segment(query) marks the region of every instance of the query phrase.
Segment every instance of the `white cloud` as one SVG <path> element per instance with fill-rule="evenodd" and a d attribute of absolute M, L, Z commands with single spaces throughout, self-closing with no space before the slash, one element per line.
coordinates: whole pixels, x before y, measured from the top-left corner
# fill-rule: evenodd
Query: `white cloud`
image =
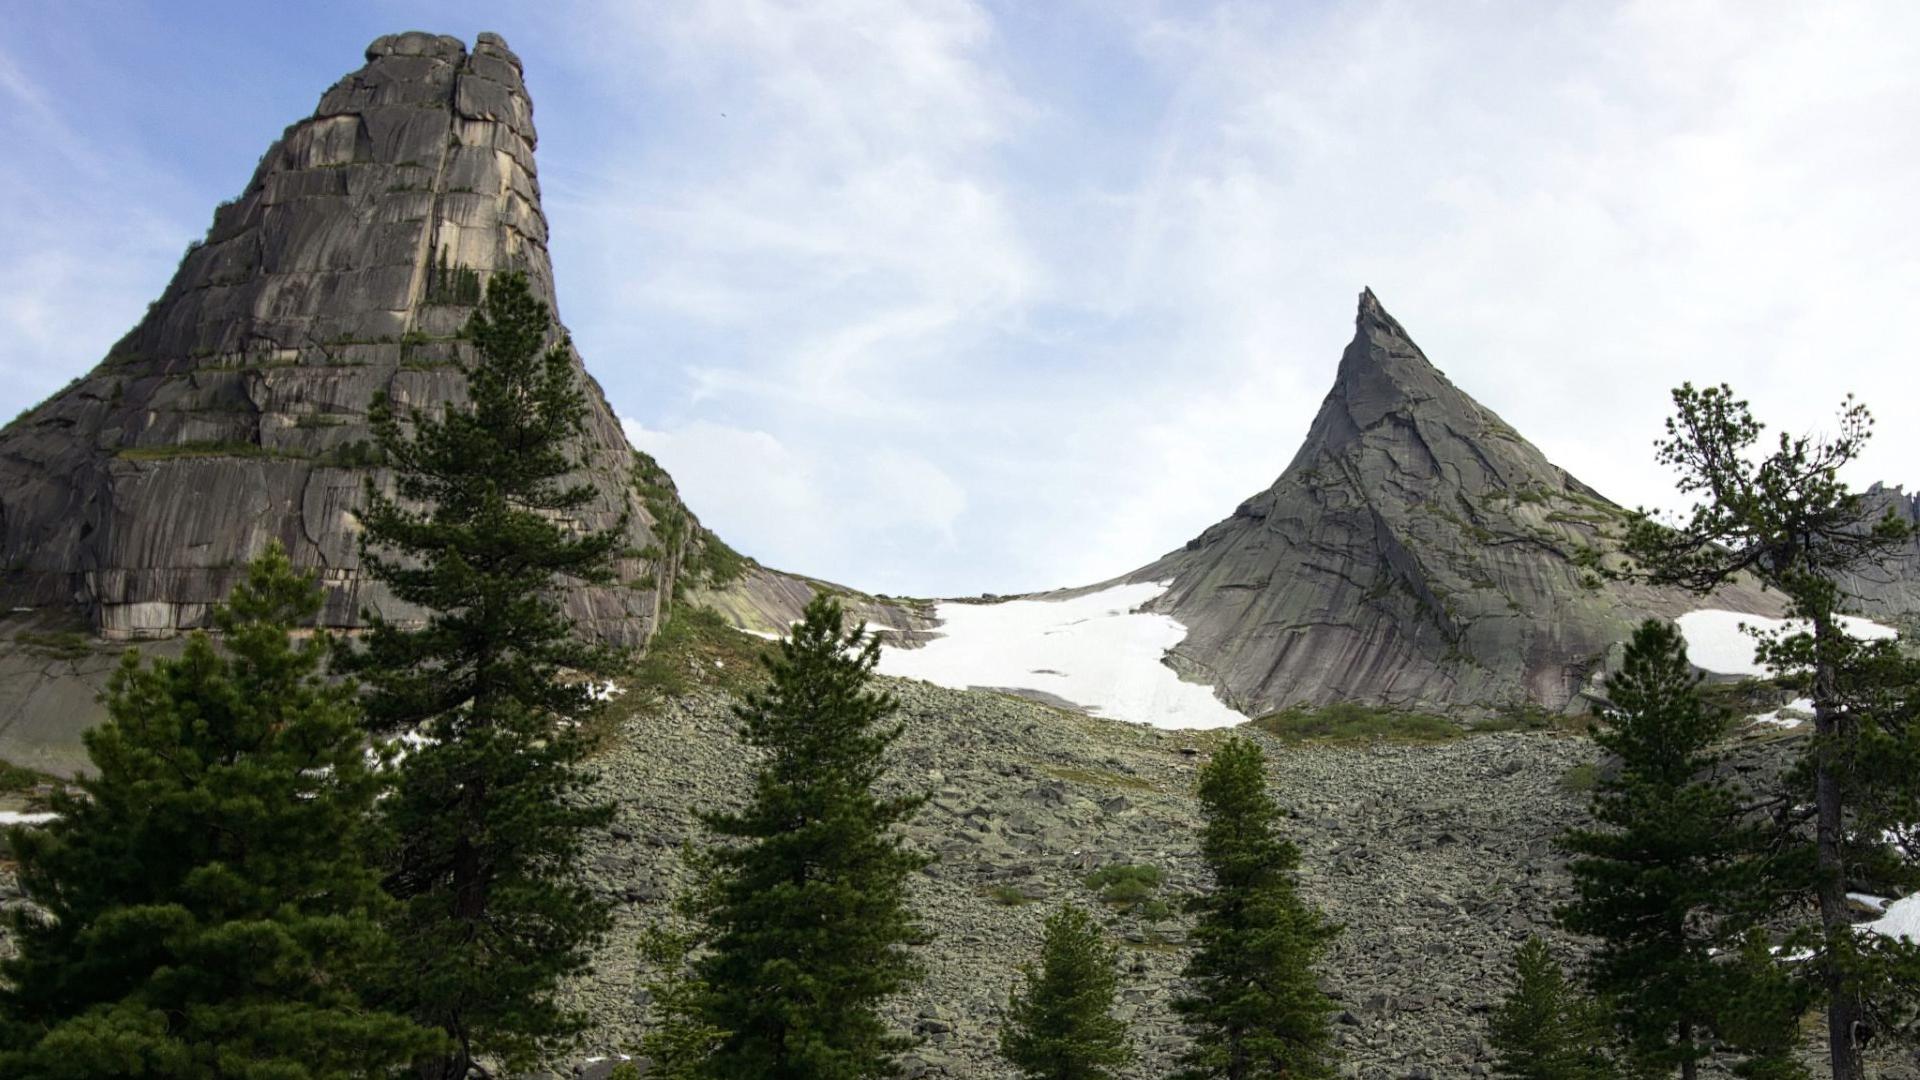
<path fill-rule="evenodd" d="M 669 432 L 650 429 L 625 416 L 621 422 L 630 443 L 654 456 L 673 476 L 683 497 L 707 526 L 753 555 L 774 552 L 775 566 L 832 577 L 841 569 L 862 569 L 862 553 L 875 550 L 915 550 L 934 557 L 955 543 L 954 526 L 967 504 L 967 492 L 941 468 L 922 456 L 890 447 L 828 446 L 801 453 L 767 432 L 696 421 Z M 873 589 L 898 589 L 906 579 L 868 574 L 856 582 Z"/>

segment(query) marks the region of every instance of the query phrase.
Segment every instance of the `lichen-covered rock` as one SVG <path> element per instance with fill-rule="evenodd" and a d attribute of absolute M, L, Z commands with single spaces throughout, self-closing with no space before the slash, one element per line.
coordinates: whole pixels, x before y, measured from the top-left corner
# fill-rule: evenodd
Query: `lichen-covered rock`
<path fill-rule="evenodd" d="M 98 367 L 0 433 L 0 606 L 78 609 L 99 634 L 110 639 L 161 637 L 201 625 L 250 558 L 278 539 L 300 565 L 318 570 L 329 594 L 322 622 L 351 628 L 365 607 L 406 618 L 360 571 L 355 515 L 372 462 L 365 411 L 377 392 L 430 412 L 465 399 L 460 330 L 493 272 L 524 270 L 541 300 L 556 304 L 534 155 L 536 136 L 520 62 L 497 35 L 483 34 L 471 51 L 457 38 L 414 32 L 381 37 L 366 49 L 367 64 L 326 91 L 312 116 L 294 125 L 268 150 L 241 196 L 217 209 L 206 238 L 188 251 L 166 292 Z M 582 366 L 590 407 L 581 459 L 598 498 L 577 523 L 584 528 L 606 527 L 628 514 L 632 556 L 622 561 L 617 587 L 574 589 L 566 601 L 571 616 L 605 640 L 642 643 L 658 620 L 687 546 L 703 535 L 674 496 L 664 523 L 659 501 L 636 498 L 633 455 L 610 408 Z M 648 483 L 672 493 L 662 473 Z"/>
<path fill-rule="evenodd" d="M 1608 558 L 1626 512 L 1552 463 L 1512 428 L 1445 379 L 1368 290 L 1360 298 L 1355 336 L 1303 446 L 1277 481 L 1186 545 L 1127 578 L 1173 583 L 1150 607 L 1171 613 L 1190 629 L 1170 659 L 1185 675 L 1214 684 L 1229 703 L 1253 716 L 1283 707 L 1345 700 L 1434 709 L 1534 704 L 1557 710 L 1583 708 L 1582 697 L 1637 619 L 1711 606 L 1772 614 L 1779 600 L 1748 586 L 1730 588 L 1710 599 L 1603 580 L 1594 571 Z"/>

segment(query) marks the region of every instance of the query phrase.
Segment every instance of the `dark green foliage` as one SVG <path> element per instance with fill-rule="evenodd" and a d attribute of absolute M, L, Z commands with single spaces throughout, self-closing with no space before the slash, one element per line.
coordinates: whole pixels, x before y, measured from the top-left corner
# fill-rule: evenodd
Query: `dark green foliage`
<path fill-rule="evenodd" d="M 1101 901 L 1116 908 L 1131 910 L 1152 899 L 1163 883 L 1163 874 L 1157 866 L 1146 864 L 1113 864 L 1094 871 L 1084 879 L 1085 886 L 1099 894 Z"/>
<path fill-rule="evenodd" d="M 1570 983 L 1542 940 L 1533 936 L 1515 953 L 1516 985 L 1492 1017 L 1488 1041 L 1495 1052 L 1494 1075 L 1515 1080 L 1606 1080 L 1619 1075 L 1610 1065 L 1604 1051 L 1607 1040 L 1604 1013 Z"/>
<path fill-rule="evenodd" d="M 1837 582 L 1876 562 L 1905 542 L 1910 529 L 1891 513 L 1876 521 L 1838 475 L 1858 455 L 1872 432 L 1869 413 L 1850 399 L 1842 406 L 1838 435 L 1826 440 L 1781 435 L 1772 451 L 1757 457 L 1762 427 L 1729 388 L 1684 385 L 1673 393 L 1676 410 L 1658 447 L 1660 460 L 1678 471 L 1680 490 L 1698 497 L 1684 521 L 1668 525 L 1641 514 L 1630 524 L 1625 545 L 1640 578 L 1706 592 L 1744 573 L 1786 594 L 1792 613 L 1811 629 L 1767 643 L 1762 654 L 1784 673 L 1782 682 L 1813 700 L 1816 728 L 1792 791 L 1783 801 L 1783 822 L 1813 868 L 1796 887 L 1783 887 L 1782 903 L 1798 899 L 1819 915 L 1808 929 L 1816 956 L 1806 965 L 1826 1006 L 1832 1074 L 1837 1080 L 1864 1080 L 1860 1049 L 1864 1037 L 1892 1032 L 1912 1018 L 1916 998 L 1904 972 L 1920 965 L 1920 951 L 1906 944 L 1864 940 L 1853 930 L 1846 894 L 1855 877 L 1895 873 L 1898 861 L 1884 856 L 1883 834 L 1909 829 L 1920 814 L 1920 773 L 1910 766 L 1920 758 L 1912 715 L 1920 687 L 1913 665 L 1887 644 L 1863 644 L 1847 635 L 1836 618 L 1845 598 Z M 1808 816 L 1793 809 L 1802 799 L 1812 808 Z M 1893 766 L 1866 765 L 1870 755 Z"/>
<path fill-rule="evenodd" d="M 385 463 L 379 446 L 366 440 L 351 440 L 329 450 L 320 459 L 320 464 L 343 468 L 375 468 Z"/>
<path fill-rule="evenodd" d="M 64 632 L 22 631 L 15 635 L 14 642 L 32 654 L 57 659 L 72 660 L 82 659 L 93 655 L 93 643 L 85 633 L 70 631 Z"/>
<path fill-rule="evenodd" d="M 681 501 L 671 478 L 654 458 L 642 451 L 634 450 L 631 482 L 634 489 L 641 497 L 659 553 L 655 558 L 674 558 L 684 551 L 694 524 Z"/>
<path fill-rule="evenodd" d="M 703 817 L 718 842 L 701 860 L 706 885 L 688 905 L 704 929 L 705 949 L 694 962 L 694 977 L 707 988 L 697 1014 L 707 1029 L 726 1032 L 706 1065 L 708 1077 L 842 1080 L 893 1075 L 893 1057 L 910 1042 L 888 1033 L 877 1007 L 917 979 L 919 968 L 907 946 L 922 934 L 906 905 L 907 880 L 928 861 L 905 847 L 890 827 L 911 817 L 922 798 L 879 794 L 886 752 L 902 729 L 888 719 L 897 702 L 868 686 L 879 645 L 862 627 L 846 628 L 839 603 L 817 595 L 770 665 L 771 682 L 736 709 L 744 741 L 764 758 L 745 809 Z"/>
<path fill-rule="evenodd" d="M 59 778 L 28 767 L 16 765 L 10 762 L 0 761 L 0 793 L 7 793 L 27 791 L 44 784 L 50 788 L 58 788 L 64 782 Z"/>
<path fill-rule="evenodd" d="M 1250 1080 L 1257 1077 L 1313 1078 L 1333 1076 L 1329 1023 L 1332 1004 L 1319 987 L 1312 967 L 1337 929 L 1298 895 L 1293 873 L 1298 864 L 1298 850 L 1276 832 L 1280 810 L 1267 793 L 1262 750 L 1250 740 L 1236 737 L 1225 742 L 1201 771 L 1199 795 L 1206 820 L 1200 851 L 1212 879 L 1212 888 L 1188 899 L 1188 908 L 1197 918 L 1191 937 L 1195 948 L 1184 972 L 1189 991 L 1173 1003 L 1195 1038 L 1180 1075 L 1191 1080 Z"/>
<path fill-rule="evenodd" d="M 635 708 L 646 708 L 702 685 L 739 695 L 761 687 L 765 681 L 765 661 L 775 653 L 775 644 L 735 629 L 722 614 L 709 607 L 677 602 L 670 608 L 667 617 L 648 644 L 646 651 L 633 662 L 626 684 L 629 693 L 619 700 Z"/>
<path fill-rule="evenodd" d="M 1441 742 L 1459 738 L 1464 732 L 1458 725 L 1436 715 L 1346 702 L 1337 702 L 1318 708 L 1296 706 L 1261 717 L 1253 721 L 1256 727 L 1287 742 L 1312 742 L 1336 744 L 1381 741 L 1406 742 Z"/>
<path fill-rule="evenodd" d="M 1791 1027 L 1806 1003 L 1792 996 L 1752 994 L 1741 984 L 1766 974 L 1715 959 L 1721 953 L 1736 951 L 1768 910 L 1778 875 L 1795 872 L 1790 859 L 1773 856 L 1773 830 L 1745 820 L 1741 799 L 1724 778 L 1714 746 L 1727 725 L 1726 713 L 1704 706 L 1679 630 L 1665 621 L 1647 620 L 1629 642 L 1621 670 L 1607 681 L 1613 707 L 1592 738 L 1617 758 L 1617 768 L 1599 780 L 1592 810 L 1598 828 L 1569 831 L 1562 842 L 1570 853 L 1577 899 L 1558 913 L 1564 926 L 1597 940 L 1586 971 L 1587 985 L 1608 1007 L 1633 1061 L 1646 1072 L 1692 1074 L 1725 1031 Z M 1770 1007 L 1768 1016 L 1735 1015 L 1739 1007 Z"/>
<path fill-rule="evenodd" d="M 438 1034 L 370 1006 L 360 992 L 370 968 L 388 947 L 379 918 L 391 906 L 368 859 L 370 811 L 382 784 L 367 760 L 350 689 L 327 682 L 320 669 L 329 645 L 322 634 L 295 645 L 287 631 L 319 612 L 321 595 L 276 546 L 251 566 L 247 580 L 214 615 L 223 647 L 195 634 L 180 657 L 143 666 L 132 652 L 112 678 L 106 697 L 109 719 L 84 737 L 97 776 L 79 781 L 83 794 L 55 793 L 51 807 L 61 816 L 43 830 L 13 830 L 23 888 L 53 916 L 15 920 L 21 955 L 5 964 L 0 1074 L 13 1078 L 163 1077 L 310 1080 L 378 1075 L 438 1046 Z"/>
<path fill-rule="evenodd" d="M 425 300 L 429 304 L 475 305 L 482 301 L 481 279 L 477 270 L 449 261 L 447 249 L 443 247 L 429 269 L 429 277 Z"/>
<path fill-rule="evenodd" d="M 1024 988 L 1011 995 L 1000 1041 L 1000 1054 L 1028 1080 L 1112 1080 L 1115 1070 L 1133 1060 L 1123 1023 L 1111 1015 L 1117 986 L 1117 951 L 1106 941 L 1098 924 L 1082 908 L 1064 907 L 1048 916 L 1039 964 L 1023 964 Z"/>
<path fill-rule="evenodd" d="M 660 974 L 646 984 L 651 1000 L 649 1021 L 638 1050 L 650 1063 L 649 1080 L 702 1080 L 709 1060 L 726 1033 L 703 1021 L 701 1014 L 708 986 L 691 972 L 688 957 L 700 944 L 698 932 L 677 932 L 655 925 L 643 935 L 640 945 L 641 958 Z"/>
<path fill-rule="evenodd" d="M 366 679 L 368 720 L 378 732 L 415 732 L 425 740 L 406 756 L 394 794 L 381 808 L 397 842 L 387 886 L 402 903 L 395 921 L 391 992 L 414 1016 L 449 1033 L 456 1049 L 424 1074 L 463 1078 L 474 1054 L 484 1053 L 517 1068 L 556 1048 L 580 1023 L 553 1000 L 560 980 L 586 967 L 589 948 L 609 924 L 606 904 L 589 893 L 578 870 L 582 834 L 610 817 L 610 808 L 585 801 L 586 725 L 597 709 L 586 677 L 615 671 L 618 656 L 580 641 L 555 600 L 560 582 L 607 582 L 623 525 L 584 534 L 561 523 L 594 499 L 590 486 L 567 482 L 577 465 L 570 450 L 584 430 L 585 401 L 563 340 L 551 343 L 551 316 L 520 274 L 499 274 L 466 327 L 478 360 L 465 368 L 471 404 L 437 419 L 414 412 L 408 434 L 383 398 L 370 411 L 378 446 L 393 469 L 400 502 L 368 484 L 362 562 L 395 596 L 430 613 L 425 626 L 410 630 L 376 615 L 352 664 Z"/>
<path fill-rule="evenodd" d="M 686 566 L 687 572 L 709 588 L 722 588 L 740 579 L 753 562 L 730 547 L 710 530 L 702 528 L 698 530 L 698 543 Z"/>

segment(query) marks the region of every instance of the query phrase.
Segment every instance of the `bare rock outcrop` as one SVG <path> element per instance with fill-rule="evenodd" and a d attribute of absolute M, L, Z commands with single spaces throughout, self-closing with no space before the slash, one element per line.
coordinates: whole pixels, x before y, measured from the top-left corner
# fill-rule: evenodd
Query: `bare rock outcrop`
<path fill-rule="evenodd" d="M 360 572 L 356 513 L 368 478 L 383 483 L 366 416 L 375 394 L 429 412 L 465 401 L 462 329 L 492 274 L 517 269 L 558 313 L 535 161 L 536 134 L 520 61 L 497 35 L 482 33 L 471 50 L 457 38 L 413 32 L 381 37 L 366 49 L 366 65 L 326 90 L 312 116 L 293 125 L 266 152 L 242 194 L 217 208 L 208 234 L 189 249 L 163 295 L 95 368 L 0 431 L 0 679 L 0 757 L 62 773 L 85 767 L 79 734 L 102 715 L 94 699 L 125 640 L 166 638 L 202 625 L 254 556 L 277 539 L 328 591 L 321 624 L 351 630 L 368 608 L 402 620 L 412 615 Z M 626 517 L 627 541 L 614 586 L 571 588 L 563 599 L 570 617 L 604 641 L 639 646 L 655 631 L 673 594 L 700 583 L 712 538 L 685 507 L 666 472 L 630 447 L 609 404 L 581 364 L 589 417 L 578 455 L 596 498 L 572 524 L 602 529 Z"/>
<path fill-rule="evenodd" d="M 1909 494 L 1902 487 L 1874 484 L 1863 494 L 1870 516 L 1876 519 L 1890 514 L 1908 525 L 1913 531 L 1907 544 L 1878 562 L 1863 567 L 1843 578 L 1841 584 L 1848 597 L 1847 606 L 1860 614 L 1913 630 L 1916 617 L 1920 617 L 1920 491 Z"/>
<path fill-rule="evenodd" d="M 1369 290 L 1361 295 L 1354 338 L 1304 443 L 1278 480 L 1184 546 L 1127 578 L 1173 583 L 1150 607 L 1173 614 L 1190 629 L 1169 660 L 1186 675 L 1213 684 L 1230 704 L 1253 716 L 1284 707 L 1347 700 L 1427 709 L 1497 708 L 1528 704 L 1574 710 L 1638 619 L 1710 606 L 1765 613 L 1778 611 L 1778 599 L 1750 587 L 1730 588 L 1711 600 L 1605 580 L 1594 572 L 1609 555 L 1626 512 L 1551 462 L 1515 430 L 1446 380 Z"/>
<path fill-rule="evenodd" d="M 366 65 L 325 92 L 312 116 L 295 124 L 267 151 L 241 196 L 218 207 L 207 236 L 188 251 L 165 293 L 95 369 L 0 432 L 0 606 L 76 609 L 95 632 L 109 639 L 161 637 L 201 625 L 250 558 L 278 539 L 300 565 L 318 570 L 329 593 L 323 623 L 351 628 L 364 606 L 394 614 L 392 600 L 360 574 L 354 513 L 373 463 L 365 410 L 379 391 L 405 406 L 433 410 L 464 400 L 460 330 L 493 272 L 523 270 L 550 306 L 555 297 L 534 154 L 536 135 L 520 61 L 497 35 L 482 34 L 471 51 L 456 38 L 414 32 L 381 37 L 366 49 Z M 630 512 L 631 551 L 616 587 L 575 589 L 566 600 L 571 615 L 607 640 L 639 644 L 657 622 L 686 549 L 703 535 L 676 500 L 638 497 L 634 456 L 610 407 L 581 367 L 590 392 L 583 465 L 598 498 L 576 524 L 602 528 Z M 672 494 L 663 473 L 652 488 Z"/>

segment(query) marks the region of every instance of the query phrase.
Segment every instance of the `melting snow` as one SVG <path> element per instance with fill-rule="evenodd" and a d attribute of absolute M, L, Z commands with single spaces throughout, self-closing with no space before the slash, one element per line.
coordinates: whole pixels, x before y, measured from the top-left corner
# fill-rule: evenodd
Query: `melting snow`
<path fill-rule="evenodd" d="M 1707 671 L 1724 674 L 1756 676 L 1770 676 L 1770 670 L 1754 661 L 1755 639 L 1740 629 L 1742 624 L 1768 631 L 1790 628 L 1797 631 L 1804 627 L 1804 620 L 1786 620 L 1716 609 L 1701 609 L 1681 615 L 1676 620 L 1686 641 L 1689 658 L 1693 664 Z M 1862 618 L 1840 615 L 1839 621 L 1846 632 L 1862 641 L 1897 637 L 1897 630 Z"/>
<path fill-rule="evenodd" d="M 1861 929 L 1886 936 L 1920 941 L 1920 894 L 1894 901 L 1886 906 L 1884 915 L 1879 919 L 1864 925 Z"/>
<path fill-rule="evenodd" d="M 1096 593 L 1063 600 L 1016 600 L 987 604 L 941 602 L 937 606 L 940 636 L 916 650 L 883 646 L 879 670 L 888 675 L 915 678 L 954 688 L 989 687 L 1037 691 L 1074 703 L 1098 715 L 1171 729 L 1219 728 L 1243 723 L 1247 718 L 1219 701 L 1209 687 L 1181 681 L 1160 659 L 1186 636 L 1186 628 L 1170 616 L 1133 610 L 1164 592 L 1168 583 L 1119 585 Z"/>
<path fill-rule="evenodd" d="M 1813 701 L 1807 698 L 1797 698 L 1775 710 L 1749 716 L 1748 720 L 1754 724 L 1789 728 L 1797 726 L 1813 715 Z"/>

